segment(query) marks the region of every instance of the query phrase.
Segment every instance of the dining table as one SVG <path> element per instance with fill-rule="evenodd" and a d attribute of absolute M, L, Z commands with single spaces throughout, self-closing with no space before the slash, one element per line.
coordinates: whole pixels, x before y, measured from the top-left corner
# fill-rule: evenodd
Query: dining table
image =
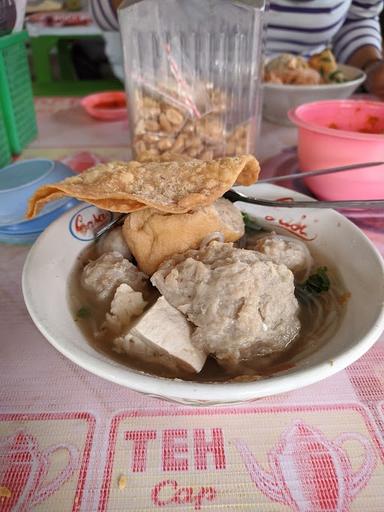
<path fill-rule="evenodd" d="M 21 282 L 23 266 L 31 246 L 4 244 L 0 245 L 0 511 L 98 512 L 115 511 L 171 511 L 349 512 L 384 512 L 384 335 L 355 363 L 325 380 L 296 390 L 236 405 L 195 407 L 176 403 L 141 394 L 85 371 L 55 349 L 32 322 L 24 303 Z M 63 161 L 77 173 L 100 162 L 130 159 L 128 121 L 103 122 L 92 118 L 84 111 L 78 97 L 38 97 L 35 102 L 39 136 L 21 155 L 19 159 L 44 158 Z M 298 167 L 296 148 L 297 132 L 294 126 L 280 126 L 263 120 L 257 154 L 264 177 L 292 172 Z M 351 218 L 384 256 L 384 217 L 372 212 Z M 301 190 L 302 182 L 287 180 L 283 185 Z M 58 250 L 65 251 L 58 240 Z"/>

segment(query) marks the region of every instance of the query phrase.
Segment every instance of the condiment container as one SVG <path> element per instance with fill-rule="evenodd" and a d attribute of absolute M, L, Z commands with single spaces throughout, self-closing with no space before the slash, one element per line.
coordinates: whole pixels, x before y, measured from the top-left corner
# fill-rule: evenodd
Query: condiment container
<path fill-rule="evenodd" d="M 119 19 L 124 56 L 125 82 L 128 101 L 131 145 L 136 159 L 156 158 L 167 153 L 174 153 L 208 160 L 218 156 L 255 153 L 261 113 L 261 57 L 264 28 L 265 0 L 161 0 L 126 0 L 119 9 Z"/>

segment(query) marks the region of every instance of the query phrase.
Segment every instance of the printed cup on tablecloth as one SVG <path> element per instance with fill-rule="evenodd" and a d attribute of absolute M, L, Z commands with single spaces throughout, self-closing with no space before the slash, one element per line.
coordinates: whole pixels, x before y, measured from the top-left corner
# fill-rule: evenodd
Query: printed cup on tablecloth
<path fill-rule="evenodd" d="M 137 410 L 118 413 L 112 421 L 109 436 L 110 440 L 99 501 L 99 512 L 114 510 L 130 510 L 134 512 L 149 510 L 191 512 L 195 510 L 228 510 L 232 512 L 245 510 L 305 512 L 361 512 L 368 504 L 369 510 L 382 511 L 382 486 L 384 467 L 380 462 L 384 455 L 378 438 L 365 408 L 355 404 L 302 405 L 286 405 L 217 409 L 189 408 L 145 412 Z M 119 483 L 122 475 L 127 479 L 126 489 L 120 490 Z"/>
<path fill-rule="evenodd" d="M 6 512 L 13 510 L 20 512 L 26 512 L 34 506 L 47 498 L 59 489 L 64 482 L 69 479 L 77 467 L 79 456 L 77 448 L 70 445 L 59 444 L 50 446 L 46 450 L 41 450 L 36 439 L 22 430 L 18 430 L 15 434 L 0 438 L 0 486 L 9 490 L 11 495 L 7 498 L 2 498 L 1 511 Z M 49 469 L 51 456 L 60 450 L 66 450 L 68 459 L 64 468 L 48 482 L 44 481 Z"/>

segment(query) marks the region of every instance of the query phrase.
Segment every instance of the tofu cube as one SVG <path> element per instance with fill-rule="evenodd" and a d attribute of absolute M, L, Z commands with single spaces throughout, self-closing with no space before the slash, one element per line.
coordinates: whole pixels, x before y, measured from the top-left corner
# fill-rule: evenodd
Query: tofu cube
<path fill-rule="evenodd" d="M 153 364 L 176 371 L 186 371 L 190 373 L 199 373 L 203 367 L 207 357 L 206 353 L 194 346 L 191 340 L 191 325 L 181 313 L 168 303 L 164 297 L 160 297 L 152 307 L 141 316 L 126 334 L 115 339 L 115 346 L 118 350 Z"/>

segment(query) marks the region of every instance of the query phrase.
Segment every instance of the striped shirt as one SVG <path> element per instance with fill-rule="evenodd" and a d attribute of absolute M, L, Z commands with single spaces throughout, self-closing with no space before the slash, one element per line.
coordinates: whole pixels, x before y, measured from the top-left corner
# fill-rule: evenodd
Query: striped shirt
<path fill-rule="evenodd" d="M 267 55 L 276 55 L 282 53 L 292 53 L 307 56 L 320 51 L 327 47 L 332 47 L 338 62 L 346 62 L 353 53 L 363 46 L 370 45 L 381 51 L 382 45 L 380 26 L 378 17 L 383 8 L 384 0 L 270 0 L 267 15 L 267 24 L 266 51 Z M 119 30 L 117 16 L 112 6 L 111 0 L 90 0 L 91 12 L 96 23 L 105 31 Z"/>
<path fill-rule="evenodd" d="M 266 50 L 268 55 L 276 55 L 282 53 L 292 53 L 307 56 L 322 50 L 327 46 L 333 48 L 337 61 L 346 62 L 353 53 L 360 48 L 367 45 L 374 46 L 381 52 L 382 43 L 380 26 L 378 17 L 383 8 L 384 0 L 271 0 L 270 7 L 267 17 L 267 37 Z"/>

